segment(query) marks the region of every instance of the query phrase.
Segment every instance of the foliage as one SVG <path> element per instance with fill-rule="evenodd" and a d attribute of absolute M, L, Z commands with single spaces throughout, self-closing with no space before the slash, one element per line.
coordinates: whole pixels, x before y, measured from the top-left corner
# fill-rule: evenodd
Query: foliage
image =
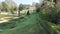
<path fill-rule="evenodd" d="M 20 4 L 19 6 L 19 10 L 22 11 L 24 7 L 23 8 L 23 4 Z"/>
<path fill-rule="evenodd" d="M 38 3 L 36 3 L 35 7 L 38 8 L 40 7 L 40 4 Z"/>
<path fill-rule="evenodd" d="M 6 8 L 7 6 L 8 5 L 4 2 L 2 2 L 2 6 Z"/>
<path fill-rule="evenodd" d="M 20 4 L 18 8 L 18 16 L 20 16 L 20 11 L 22 11 L 24 7 L 23 8 L 23 4 Z"/>
<path fill-rule="evenodd" d="M 57 6 L 53 7 L 50 5 L 46 5 L 49 3 L 46 3 L 43 7 L 39 7 L 41 8 L 41 17 L 42 19 L 53 23 L 58 24 L 60 22 L 58 22 L 60 18 L 59 19 L 60 7 L 59 9 L 60 5 L 58 3 Z M 52 3 L 52 5 L 53 5 L 53 4 Z"/>
<path fill-rule="evenodd" d="M 2 10 L 5 11 L 9 10 L 8 9 L 7 7 L 9 6 L 4 2 L 2 2 L 2 6 L 3 6 Z"/>
<path fill-rule="evenodd" d="M 9 8 L 12 14 L 14 14 L 14 7 L 11 7 Z"/>
<path fill-rule="evenodd" d="M 15 8 L 12 10 L 17 11 L 17 7 L 13 7 Z"/>
<path fill-rule="evenodd" d="M 35 6 L 36 8 L 36 12 L 40 12 L 40 4 L 38 3 L 37 2 Z"/>

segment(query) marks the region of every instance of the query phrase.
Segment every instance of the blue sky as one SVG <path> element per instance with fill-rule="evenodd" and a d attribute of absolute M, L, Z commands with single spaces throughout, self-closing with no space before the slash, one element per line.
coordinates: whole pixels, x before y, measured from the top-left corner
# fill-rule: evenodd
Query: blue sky
<path fill-rule="evenodd" d="M 12 0 L 19 5 L 20 3 L 27 4 L 32 4 L 32 2 L 39 2 L 39 0 Z M 6 0 L 0 0 L 0 2 L 1 2 Z"/>

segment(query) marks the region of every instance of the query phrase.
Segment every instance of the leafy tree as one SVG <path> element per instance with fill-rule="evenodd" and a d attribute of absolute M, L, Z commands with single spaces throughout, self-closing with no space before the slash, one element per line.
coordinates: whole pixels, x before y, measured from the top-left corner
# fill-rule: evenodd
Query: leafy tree
<path fill-rule="evenodd" d="M 10 8 L 11 13 L 14 14 L 14 13 L 13 10 L 14 12 L 14 7 L 12 5 Z"/>
<path fill-rule="evenodd" d="M 59 15 L 60 14 L 60 4 L 57 4 L 57 6 L 56 7 L 53 7 L 51 5 L 47 5 L 48 3 L 44 5 L 44 7 L 42 7 L 41 11 L 42 11 L 41 18 L 52 23 L 51 23 L 58 24 L 60 21 L 59 19 L 60 19 L 60 15 Z M 53 5 L 53 4 L 52 4 Z M 50 6 L 50 7 L 49 7 Z"/>
<path fill-rule="evenodd" d="M 37 2 L 35 6 L 36 8 L 36 12 L 40 12 L 40 4 L 38 3 Z"/>
<path fill-rule="evenodd" d="M 20 16 L 20 11 L 24 10 L 23 9 L 23 4 L 20 4 L 18 10 L 19 8 L 18 12 L 18 16 Z"/>
<path fill-rule="evenodd" d="M 20 4 L 19 6 L 19 10 L 22 11 L 23 9 L 23 4 Z"/>
<path fill-rule="evenodd" d="M 53 5 L 56 6 L 56 4 L 57 4 L 59 0 L 46 0 L 49 1 L 56 3 Z"/>
<path fill-rule="evenodd" d="M 17 11 L 17 7 L 13 7 L 15 8 L 12 10 Z"/>
<path fill-rule="evenodd" d="M 7 7 L 9 6 L 4 2 L 2 2 L 2 6 L 3 6 L 2 10 L 5 11 L 9 10 L 8 9 Z"/>

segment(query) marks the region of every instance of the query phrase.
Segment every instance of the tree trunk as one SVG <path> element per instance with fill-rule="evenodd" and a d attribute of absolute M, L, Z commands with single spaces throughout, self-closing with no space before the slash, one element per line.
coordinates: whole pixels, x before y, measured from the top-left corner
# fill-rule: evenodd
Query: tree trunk
<path fill-rule="evenodd" d="M 18 16 L 20 16 L 20 9 L 18 12 Z"/>

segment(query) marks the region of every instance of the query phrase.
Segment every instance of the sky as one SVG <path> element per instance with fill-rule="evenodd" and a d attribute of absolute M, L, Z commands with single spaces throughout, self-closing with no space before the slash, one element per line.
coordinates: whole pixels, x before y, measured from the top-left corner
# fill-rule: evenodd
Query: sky
<path fill-rule="evenodd" d="M 12 0 L 16 3 L 17 3 L 18 6 L 20 3 L 25 4 L 32 4 L 34 2 L 38 2 L 40 1 L 38 0 Z M 0 2 L 4 1 L 6 0 L 0 0 Z M 40 0 L 41 3 L 42 0 Z"/>

